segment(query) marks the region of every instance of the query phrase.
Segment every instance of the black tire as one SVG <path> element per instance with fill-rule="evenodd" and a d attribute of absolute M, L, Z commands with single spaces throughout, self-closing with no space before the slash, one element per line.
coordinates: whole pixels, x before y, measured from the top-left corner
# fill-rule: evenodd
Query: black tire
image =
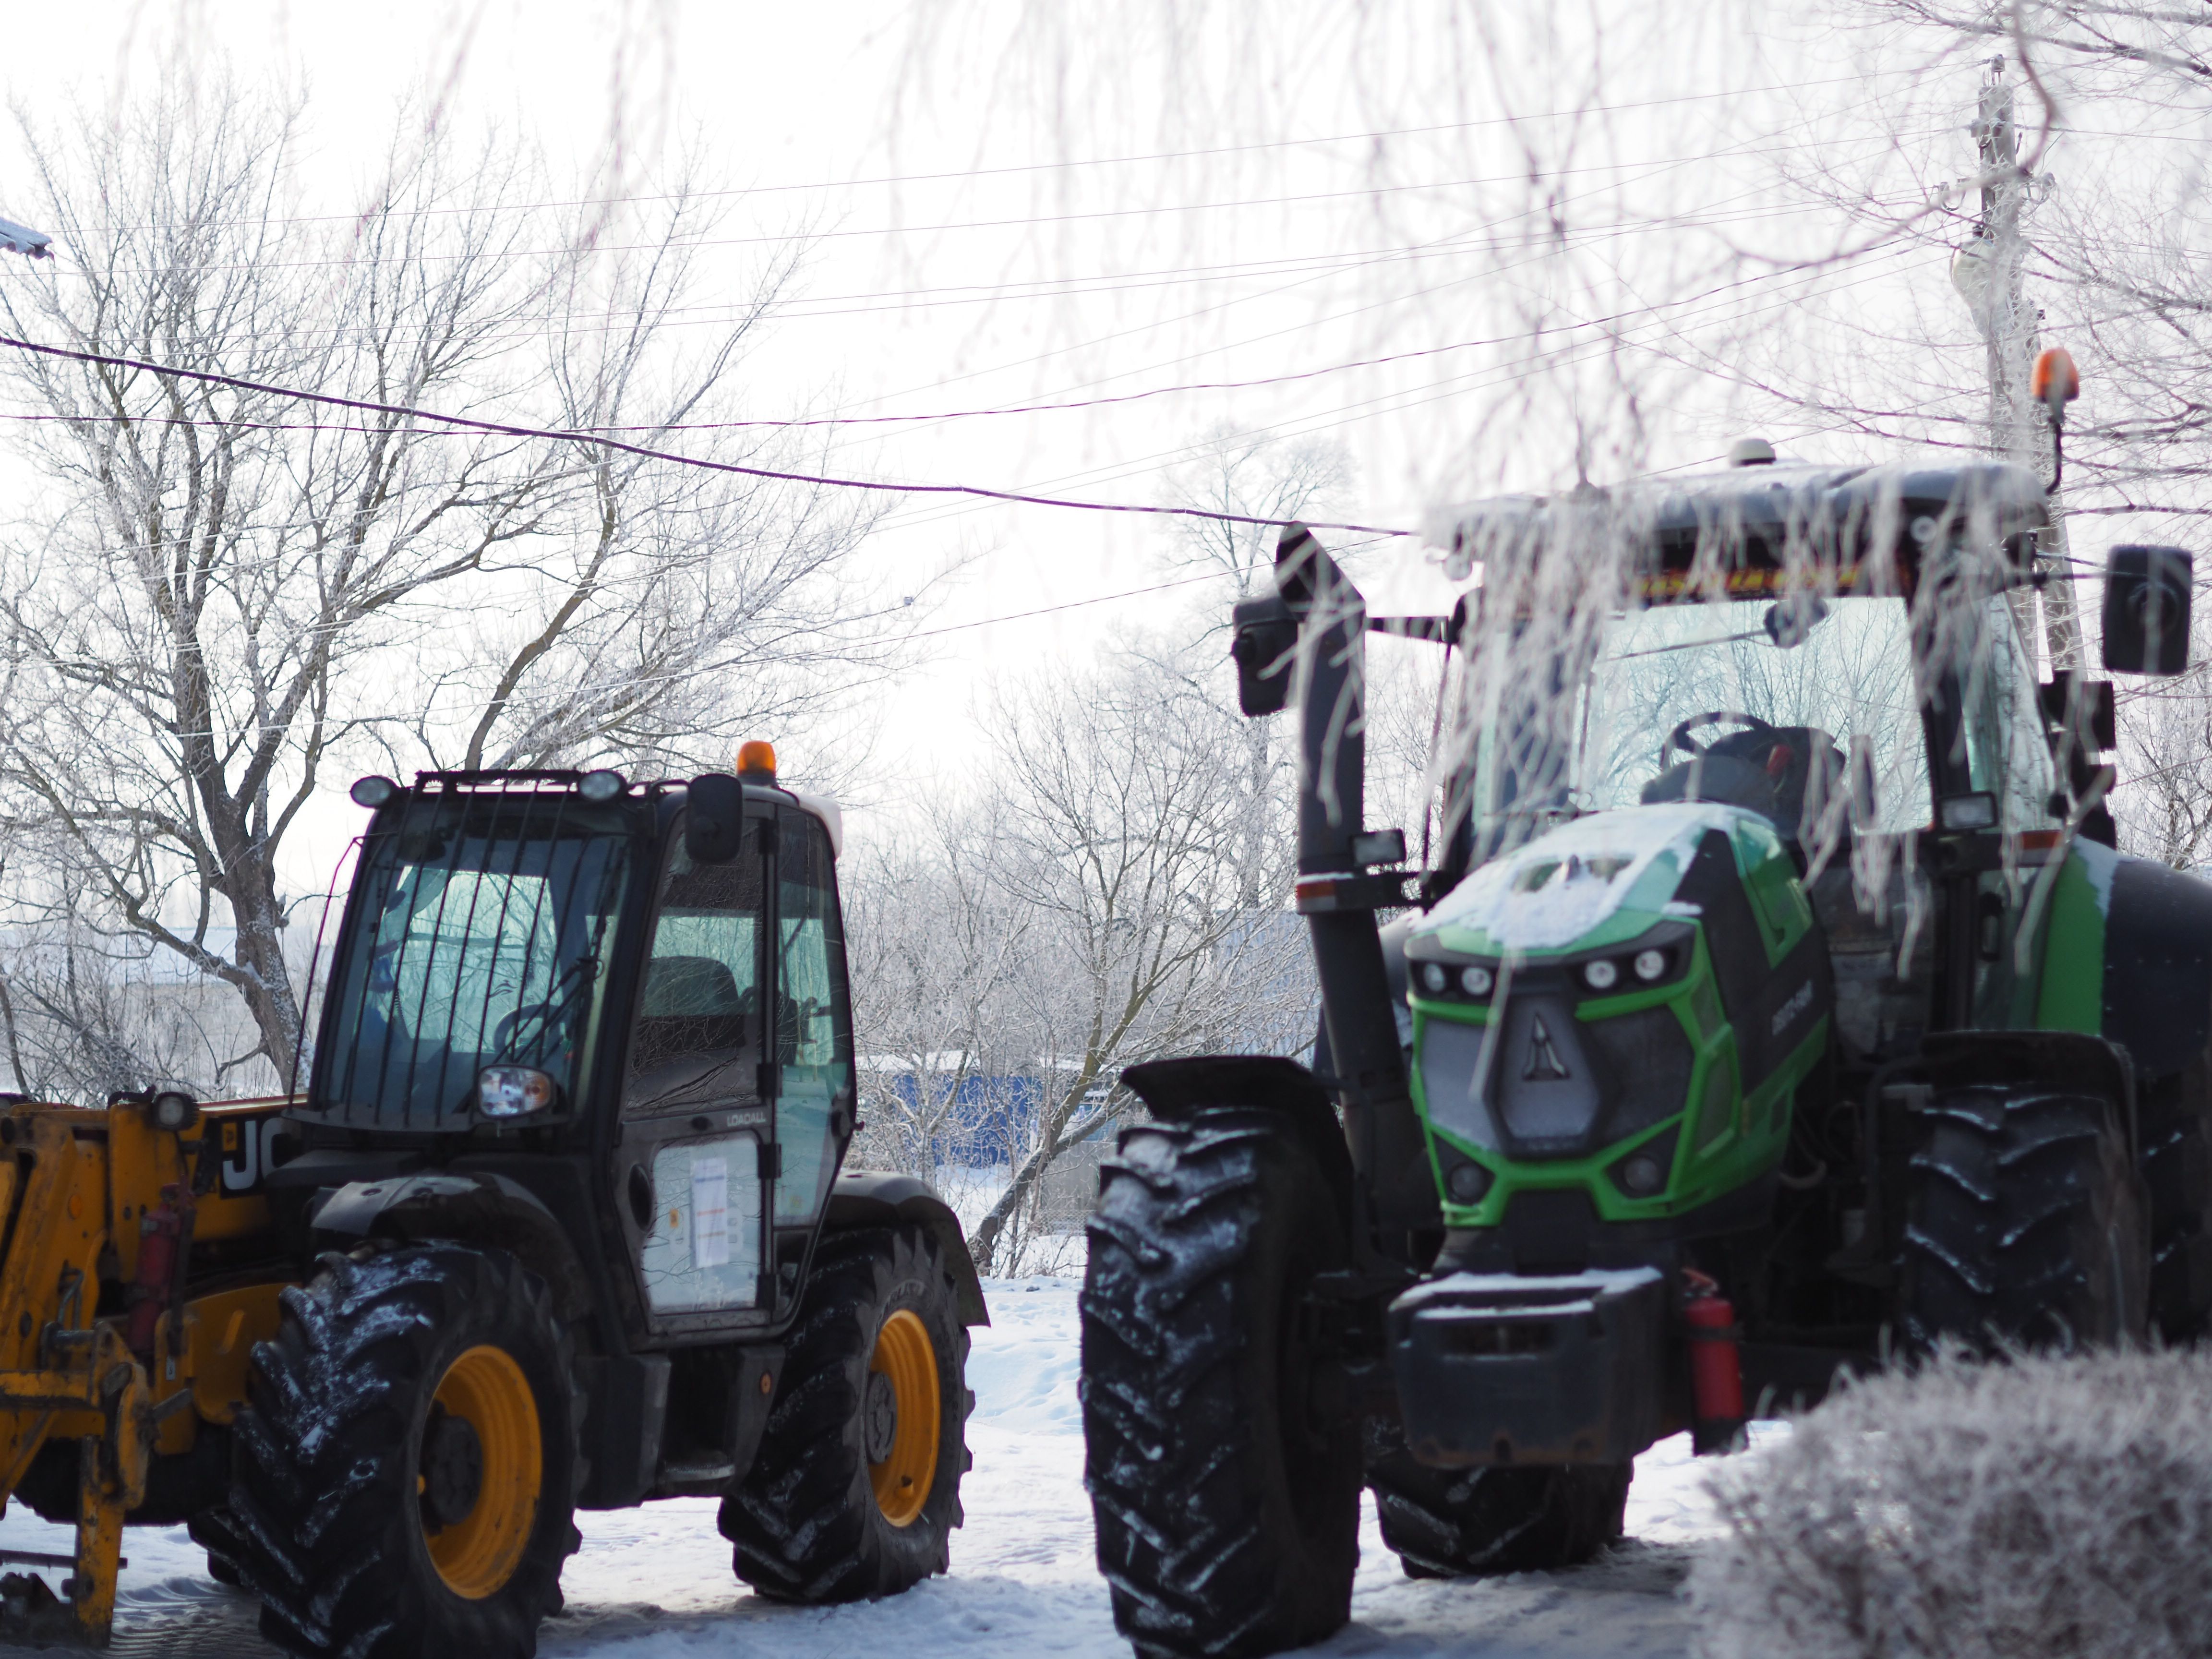
<path fill-rule="evenodd" d="M 219 1508 L 203 1511 L 192 1516 L 187 1523 L 188 1536 L 205 1551 L 209 1576 L 218 1583 L 232 1588 L 247 1588 L 247 1582 L 239 1562 L 246 1552 L 228 1510 Z"/>
<path fill-rule="evenodd" d="M 1366 1470 L 1385 1544 L 1399 1556 L 1407 1577 L 1431 1578 L 1558 1570 L 1589 1562 L 1621 1536 L 1632 1464 L 1438 1469 L 1415 1462 L 1393 1425 L 1372 1423 Z"/>
<path fill-rule="evenodd" d="M 502 1251 L 430 1243 L 357 1259 L 327 1254 L 310 1285 L 284 1291 L 279 1334 L 253 1351 L 250 1407 L 240 1415 L 231 1516 L 246 1582 L 262 1598 L 261 1633 L 295 1654 L 368 1659 L 485 1659 L 534 1654 L 539 1621 L 561 1608 L 560 1571 L 580 1542 L 572 1515 L 583 1471 L 577 1443 L 583 1413 L 568 1339 L 544 1283 Z M 536 1420 L 537 1491 L 507 1507 L 507 1547 L 443 1571 L 433 1555 L 432 1528 L 449 1548 L 480 1538 L 502 1511 L 483 1507 L 507 1445 L 524 1459 L 532 1441 L 521 1405 L 524 1389 Z M 493 1449 L 434 1398 L 455 1380 L 490 1376 L 508 1386 L 514 1408 L 485 1423 Z M 434 1508 L 441 1486 L 452 1517 L 441 1522 Z M 445 1571 L 469 1573 L 459 1594 Z"/>
<path fill-rule="evenodd" d="M 2146 1335 L 2149 1252 L 2146 1206 L 2119 1111 L 2097 1097 L 1991 1085 L 1941 1091 L 1919 1115 L 1908 1184 L 1899 1310 L 1905 1341 L 1924 1352 L 1951 1340 L 1983 1352 L 2009 1346 L 2069 1350 L 2141 1340 Z"/>
<path fill-rule="evenodd" d="M 1344 1267 L 1349 1252 L 1338 1204 L 1310 1156 L 1267 1112 L 1223 1109 L 1124 1131 L 1117 1156 L 1103 1163 L 1081 1306 L 1083 1410 L 1099 1565 L 1109 1583 L 1116 1626 L 1141 1655 L 1257 1656 L 1322 1640 L 1346 1622 L 1357 1563 L 1361 1455 L 1357 1407 L 1319 1305 L 1310 1297 L 1314 1276 Z"/>
<path fill-rule="evenodd" d="M 2152 1256 L 2150 1304 L 2152 1321 L 2166 1341 L 2191 1341 L 2212 1328 L 2212 1071 L 2201 1056 L 2180 1073 L 2142 1082 L 2137 1093 L 2142 1169 L 2150 1207 Z"/>
<path fill-rule="evenodd" d="M 735 1574 L 764 1595 L 799 1603 L 844 1602 L 890 1595 L 949 1567 L 950 1533 L 963 1521 L 958 1487 L 969 1462 L 963 1431 L 973 1401 L 964 1384 L 969 1335 L 958 1316 L 957 1286 L 934 1239 L 922 1227 L 904 1225 L 826 1233 L 817 1244 L 799 1317 L 786 1337 L 787 1358 L 762 1443 L 746 1475 L 720 1506 L 719 1529 L 732 1542 Z M 879 1413 L 886 1382 L 872 1382 L 872 1364 L 895 1318 L 913 1315 L 927 1333 L 938 1396 L 938 1427 L 927 1493 L 910 1518 L 897 1522 L 885 1504 L 902 1510 L 912 1499 L 878 1498 L 876 1478 L 900 1453 L 871 1445 L 871 1389 L 879 1402 L 873 1433 L 888 1432 Z"/>

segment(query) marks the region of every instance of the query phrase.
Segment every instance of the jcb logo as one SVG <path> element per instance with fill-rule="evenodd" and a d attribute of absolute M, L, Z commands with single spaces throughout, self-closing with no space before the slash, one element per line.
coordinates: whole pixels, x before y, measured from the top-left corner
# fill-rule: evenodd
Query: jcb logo
<path fill-rule="evenodd" d="M 242 1194 L 255 1190 L 275 1164 L 274 1146 L 287 1127 L 282 1117 L 272 1115 L 262 1118 L 224 1121 L 221 1127 L 221 1185 L 226 1194 Z"/>

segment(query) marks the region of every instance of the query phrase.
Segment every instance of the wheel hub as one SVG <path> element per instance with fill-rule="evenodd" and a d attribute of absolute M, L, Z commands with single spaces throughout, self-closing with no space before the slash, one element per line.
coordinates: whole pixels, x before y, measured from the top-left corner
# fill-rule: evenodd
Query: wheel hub
<path fill-rule="evenodd" d="M 863 1410 L 865 1454 L 867 1462 L 874 1466 L 888 1460 L 896 1443 L 898 1418 L 896 1389 L 890 1376 L 882 1370 L 868 1373 Z"/>
<path fill-rule="evenodd" d="M 419 1472 L 422 1481 L 418 1498 L 425 1534 L 434 1534 L 466 1518 L 477 1502 L 483 1485 L 483 1454 L 481 1439 L 469 1421 L 434 1404 L 424 1430 Z"/>

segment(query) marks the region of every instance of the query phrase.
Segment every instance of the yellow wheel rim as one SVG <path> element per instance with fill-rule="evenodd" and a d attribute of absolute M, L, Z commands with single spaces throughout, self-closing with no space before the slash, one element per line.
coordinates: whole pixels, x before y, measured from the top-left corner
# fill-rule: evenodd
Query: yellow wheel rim
<path fill-rule="evenodd" d="M 434 1531 L 424 1522 L 428 1555 L 445 1584 L 457 1595 L 474 1601 L 491 1596 L 505 1586 L 519 1565 L 535 1525 L 543 1478 L 543 1454 L 539 1416 L 529 1382 L 516 1361 L 501 1348 L 480 1345 L 460 1354 L 444 1374 L 434 1394 L 435 1404 L 473 1430 L 481 1449 L 481 1479 L 474 1502 L 464 1515 Z M 417 1474 L 418 1494 L 424 1480 Z"/>
<path fill-rule="evenodd" d="M 906 1527 L 920 1515 L 930 1494 L 939 1454 L 940 1400 L 935 1351 L 926 1326 L 913 1310 L 899 1310 L 882 1326 L 870 1362 L 870 1372 L 888 1378 L 896 1410 L 896 1427 L 887 1455 L 868 1467 L 874 1497 L 884 1517 L 895 1527 Z"/>

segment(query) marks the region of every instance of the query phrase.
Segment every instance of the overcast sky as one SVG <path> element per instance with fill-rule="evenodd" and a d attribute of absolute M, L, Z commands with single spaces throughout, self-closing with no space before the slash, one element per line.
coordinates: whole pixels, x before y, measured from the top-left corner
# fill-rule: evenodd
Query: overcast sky
<path fill-rule="evenodd" d="M 1342 439 L 1359 470 L 1348 519 L 1405 527 L 1443 498 L 1573 482 L 1577 423 L 1600 441 L 1582 459 L 1593 477 L 1708 461 L 1753 421 L 1788 448 L 1824 453 L 1817 422 L 1781 428 L 1713 355 L 1715 340 L 1771 338 L 1814 294 L 1862 312 L 1954 307 L 1940 257 L 1882 255 L 1808 276 L 1786 263 L 1838 234 L 1784 173 L 1896 162 L 1923 179 L 1968 170 L 1972 64 L 1918 90 L 1936 114 L 1885 137 L 1871 104 L 1916 94 L 1879 41 L 1836 33 L 1817 8 L 1734 4 L 1461 9 L 1425 33 L 1419 8 L 991 3 L 629 4 L 388 0 L 374 6 L 92 3 L 15 9 L 5 74 L 19 109 L 44 122 L 75 99 L 112 105 L 179 62 L 264 88 L 305 81 L 317 146 L 308 187 L 326 211 L 359 202 L 401 98 L 427 99 L 450 122 L 513 124 L 579 173 L 619 157 L 625 188 L 646 191 L 677 148 L 691 146 L 709 183 L 733 191 L 713 270 L 734 300 L 761 249 L 794 232 L 813 239 L 805 277 L 750 360 L 747 400 L 754 418 L 963 415 L 960 419 L 839 428 L 828 458 L 842 473 L 1150 503 L 1164 473 L 1212 422 Z M 913 758 L 971 753 L 970 710 L 989 674 L 1048 672 L 1129 626 L 1176 627 L 1222 597 L 1199 586 L 995 623 L 992 620 L 1163 582 L 1163 531 L 1132 519 L 910 496 L 890 516 L 872 555 L 894 586 L 964 558 L 963 575 L 937 599 L 932 659 L 882 705 L 879 755 L 908 786 L 927 783 Z M 1449 595 L 1411 540 L 1372 547 L 1367 579 L 1380 608 L 1430 608 Z M 1014 416 L 962 412 L 1271 378 L 1274 383 Z M 22 168 L 13 131 L 0 136 L 0 214 Z M 1638 434 L 1621 439 L 1621 397 L 1636 398 Z"/>

